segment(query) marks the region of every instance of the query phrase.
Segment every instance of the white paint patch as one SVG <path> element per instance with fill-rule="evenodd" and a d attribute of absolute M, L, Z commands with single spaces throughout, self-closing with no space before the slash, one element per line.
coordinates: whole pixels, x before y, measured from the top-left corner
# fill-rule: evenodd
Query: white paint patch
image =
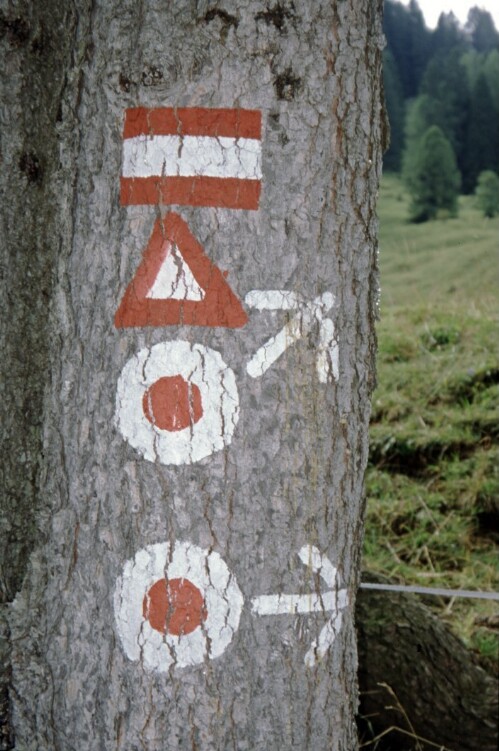
<path fill-rule="evenodd" d="M 260 310 L 289 310 L 298 309 L 299 311 L 276 335 L 272 337 L 259 348 L 247 364 L 246 368 L 249 375 L 254 378 L 261 377 L 281 356 L 287 348 L 309 333 L 317 321 L 319 325 L 319 340 L 317 358 L 317 370 L 320 383 L 326 383 L 339 378 L 339 351 L 333 321 L 325 316 L 333 307 L 335 300 L 334 295 L 328 291 L 307 304 L 297 293 L 284 290 L 254 290 L 246 295 L 245 301 L 248 306 Z"/>
<path fill-rule="evenodd" d="M 280 358 L 287 348 L 300 339 L 303 336 L 301 316 L 295 316 L 274 336 L 265 342 L 255 353 L 246 366 L 247 373 L 254 378 L 259 378 Z"/>
<path fill-rule="evenodd" d="M 177 246 L 173 243 L 168 243 L 169 248 L 165 259 L 161 265 L 153 285 L 145 297 L 155 299 L 167 299 L 199 301 L 204 299 L 205 293 L 195 279 L 190 269 L 179 252 Z"/>
<path fill-rule="evenodd" d="M 139 178 L 156 176 L 203 177 L 248 179 L 257 180 L 262 178 L 261 161 L 261 141 L 257 139 L 224 137 L 163 135 L 148 136 L 143 135 L 125 139 L 123 149 L 123 176 L 127 178 Z"/>
<path fill-rule="evenodd" d="M 311 568 L 313 572 L 318 572 L 328 587 L 334 588 L 323 593 L 312 593 L 303 595 L 285 594 L 259 596 L 252 599 L 252 611 L 254 615 L 262 616 L 267 615 L 285 615 L 326 612 L 332 612 L 333 614 L 321 631 L 317 640 L 313 642 L 304 659 L 306 666 L 311 667 L 324 657 L 339 631 L 342 618 L 341 610 L 348 605 L 348 593 L 346 589 L 338 590 L 338 581 L 337 570 L 327 558 L 314 546 L 303 546 L 299 552 L 299 556 L 303 563 Z"/>
<path fill-rule="evenodd" d="M 339 350 L 338 343 L 336 339 L 334 323 L 331 319 L 326 317 L 322 320 L 319 331 L 319 343 L 317 359 L 317 370 L 320 383 L 328 383 L 331 379 L 338 380 L 339 376 Z"/>
<path fill-rule="evenodd" d="M 260 311 L 267 310 L 298 310 L 305 302 L 302 296 L 292 291 L 284 290 L 252 290 L 245 297 L 245 302 L 248 307 L 256 309 Z"/>
<path fill-rule="evenodd" d="M 180 465 L 196 462 L 229 445 L 239 418 L 239 397 L 234 373 L 218 352 L 202 345 L 180 340 L 160 343 L 150 348 L 142 349 L 125 364 L 118 381 L 116 403 L 116 423 L 123 437 L 147 460 L 164 464 Z M 189 427 L 173 432 L 159 428 L 148 420 L 143 409 L 144 394 L 159 378 L 181 375 L 188 383 L 196 385 L 200 391 L 203 414 L 199 421 Z"/>
<path fill-rule="evenodd" d="M 252 612 L 256 615 L 283 615 L 325 612 L 334 610 L 338 607 L 344 607 L 346 603 L 346 590 L 340 590 L 341 598 L 338 597 L 336 591 L 331 591 L 319 594 L 313 593 L 303 595 L 283 594 L 258 596 L 252 600 Z M 339 602 L 344 604 L 338 605 Z"/>
<path fill-rule="evenodd" d="M 117 628 L 125 653 L 130 660 L 142 662 L 147 670 L 166 672 L 173 666 L 181 668 L 196 665 L 220 656 L 229 645 L 238 627 L 244 600 L 236 579 L 218 553 L 204 549 L 185 542 L 171 546 L 168 542 L 147 546 L 125 563 L 122 576 L 118 578 L 114 595 L 114 609 Z M 176 636 L 169 633 L 163 634 L 152 628 L 143 614 L 143 601 L 152 585 L 163 578 L 172 579 L 188 579 L 201 593 L 206 604 L 207 617 L 203 624 L 190 633 Z"/>
<path fill-rule="evenodd" d="M 314 667 L 322 660 L 333 643 L 340 630 L 342 619 L 342 613 L 337 611 L 333 616 L 326 624 L 321 631 L 319 635 L 318 640 L 314 640 L 310 648 L 307 652 L 304 659 L 305 665 L 310 668 Z"/>

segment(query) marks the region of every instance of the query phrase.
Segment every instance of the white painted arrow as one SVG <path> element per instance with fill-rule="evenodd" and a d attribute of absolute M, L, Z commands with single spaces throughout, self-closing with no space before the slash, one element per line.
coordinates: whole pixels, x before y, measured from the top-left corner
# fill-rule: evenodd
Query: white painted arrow
<path fill-rule="evenodd" d="M 342 611 L 348 603 L 348 593 L 346 589 L 337 590 L 337 570 L 332 564 L 327 557 L 323 556 L 315 546 L 308 545 L 302 547 L 299 552 L 299 556 L 303 563 L 311 568 L 313 572 L 318 572 L 328 586 L 334 589 L 323 593 L 312 593 L 303 595 L 291 594 L 266 595 L 258 596 L 252 599 L 252 613 L 259 616 L 270 615 L 298 614 L 324 612 L 332 612 L 332 616 L 320 632 L 318 639 L 313 641 L 305 656 L 304 661 L 307 667 L 312 667 L 322 659 L 333 642 L 341 626 L 342 618 Z"/>
<path fill-rule="evenodd" d="M 333 378 L 337 381 L 339 372 L 338 362 L 339 355 L 333 320 L 325 316 L 334 305 L 335 299 L 331 292 L 324 293 L 311 302 L 307 302 L 301 295 L 288 290 L 253 290 L 246 295 L 245 300 L 246 305 L 257 310 L 298 310 L 297 315 L 290 319 L 283 328 L 260 347 L 247 364 L 246 368 L 249 375 L 254 378 L 260 377 L 276 362 L 286 349 L 308 333 L 315 322 L 319 322 L 319 340 L 317 356 L 317 369 L 320 382 L 325 384 Z"/>

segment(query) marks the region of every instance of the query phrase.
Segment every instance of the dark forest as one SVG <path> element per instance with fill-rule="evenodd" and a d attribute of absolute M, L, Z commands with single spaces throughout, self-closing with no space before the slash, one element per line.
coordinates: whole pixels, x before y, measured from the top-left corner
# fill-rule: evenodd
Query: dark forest
<path fill-rule="evenodd" d="M 384 170 L 402 173 L 406 182 L 410 183 L 418 160 L 423 137 L 429 129 L 437 127 L 451 147 L 459 175 L 460 192 L 468 194 L 475 190 L 480 173 L 487 171 L 499 172 L 499 36 L 490 13 L 476 7 L 471 8 L 465 25 L 461 26 L 453 13 L 442 13 L 435 31 L 426 27 L 422 12 L 415 0 L 407 6 L 388 0 L 385 4 L 384 27 L 387 43 L 384 53 L 384 78 L 385 96 L 391 131 L 390 146 L 384 157 Z"/>

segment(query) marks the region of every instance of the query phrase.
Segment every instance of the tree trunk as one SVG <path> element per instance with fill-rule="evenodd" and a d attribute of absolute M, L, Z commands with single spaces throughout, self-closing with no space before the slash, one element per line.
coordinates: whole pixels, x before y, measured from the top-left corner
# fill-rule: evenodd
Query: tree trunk
<path fill-rule="evenodd" d="M 474 662 L 472 654 L 431 611 L 411 595 L 361 590 L 357 597 L 356 616 L 359 639 L 359 679 L 361 694 L 360 715 L 367 718 L 376 736 L 393 727 L 384 738 L 386 748 L 421 749 L 444 748 L 453 751 L 496 751 L 498 743 L 498 708 L 497 681 Z"/>
<path fill-rule="evenodd" d="M 0 98 L 4 115 L 3 180 L 7 311 L 3 345 L 7 518 L 2 564 L 5 629 L 11 649 L 9 716 L 3 743 L 27 751 L 87 749 L 355 749 L 356 653 L 353 612 L 362 537 L 362 482 L 366 462 L 369 401 L 373 385 L 377 283 L 375 202 L 380 168 L 380 6 L 369 1 L 214 5 L 206 2 L 78 2 L 75 7 L 49 0 L 5 9 L 1 22 L 10 79 Z"/>

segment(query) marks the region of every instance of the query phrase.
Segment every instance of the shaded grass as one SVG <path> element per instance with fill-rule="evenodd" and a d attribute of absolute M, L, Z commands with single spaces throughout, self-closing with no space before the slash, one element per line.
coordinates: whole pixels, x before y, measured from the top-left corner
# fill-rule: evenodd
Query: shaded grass
<path fill-rule="evenodd" d="M 409 584 L 498 591 L 497 554 L 499 507 L 499 342 L 497 316 L 499 220 L 485 220 L 473 206 L 473 197 L 462 198 L 460 217 L 414 225 L 407 223 L 408 202 L 396 177 L 384 178 L 379 207 L 380 220 L 381 318 L 379 325 L 378 386 L 373 398 L 370 463 L 366 477 L 367 505 L 365 564 L 370 569 Z M 455 631 L 487 660 L 497 656 L 497 634 L 478 623 L 498 611 L 497 602 L 433 598 L 428 602 L 450 623 Z"/>

